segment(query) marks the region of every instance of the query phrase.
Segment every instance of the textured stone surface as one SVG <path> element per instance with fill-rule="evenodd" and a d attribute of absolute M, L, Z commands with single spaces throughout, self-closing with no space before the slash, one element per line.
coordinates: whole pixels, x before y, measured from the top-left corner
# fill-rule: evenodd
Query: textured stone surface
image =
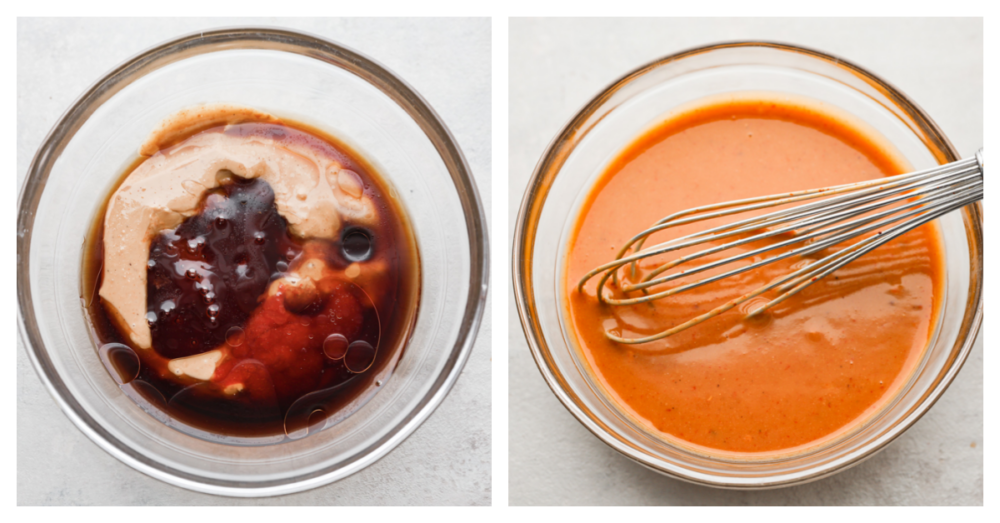
<path fill-rule="evenodd" d="M 510 20 L 509 223 L 511 234 L 525 184 L 546 145 L 577 110 L 607 85 L 637 67 L 661 56 L 718 41 L 759 39 L 794 43 L 838 55 L 876 73 L 907 93 L 934 118 L 964 157 L 972 154 L 983 145 L 983 21 L 955 19 L 865 20 L 721 19 Z M 657 474 L 626 459 L 594 437 L 565 410 L 545 384 L 530 355 L 517 316 L 512 291 L 509 287 L 509 498 L 512 505 L 975 505 L 983 504 L 983 360 L 982 333 L 961 373 L 933 409 L 893 444 L 869 460 L 830 478 L 798 487 L 758 492 L 725 491 L 692 485 Z"/>
<path fill-rule="evenodd" d="M 17 498 L 20 505 L 168 505 L 172 504 L 291 505 L 347 504 L 352 505 L 488 505 L 491 501 L 491 425 L 490 310 L 488 306 L 475 348 L 456 385 L 435 413 L 401 445 L 374 465 L 337 483 L 299 494 L 255 500 L 232 499 L 198 494 L 162 483 L 133 470 L 101 450 L 70 423 L 41 385 L 19 340 L 17 355 Z M 18 114 L 17 185 L 22 181 L 35 150 L 62 113 L 81 92 L 115 65 L 151 46 L 189 32 L 221 26 L 266 25 L 298 29 L 341 42 L 376 59 L 410 83 L 440 115 L 460 143 L 477 181 L 486 214 L 490 218 L 491 118 L 490 20 L 486 19 L 279 19 L 20 19 L 17 28 L 17 108 Z"/>

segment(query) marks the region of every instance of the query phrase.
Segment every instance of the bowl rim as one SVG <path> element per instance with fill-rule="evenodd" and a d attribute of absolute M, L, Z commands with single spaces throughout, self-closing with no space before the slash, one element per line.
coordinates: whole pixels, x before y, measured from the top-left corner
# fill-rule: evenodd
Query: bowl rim
<path fill-rule="evenodd" d="M 273 26 L 226 27 L 191 32 L 145 49 L 109 70 L 77 97 L 44 138 L 32 160 L 18 194 L 17 259 L 18 332 L 33 367 L 43 385 L 72 423 L 99 447 L 136 470 L 170 484 L 205 493 L 241 497 L 273 496 L 309 490 L 342 479 L 381 459 L 417 429 L 440 404 L 455 383 L 471 353 L 485 311 L 489 280 L 489 248 L 487 223 L 475 179 L 460 148 L 447 126 L 424 98 L 403 79 L 372 58 L 342 44 L 308 33 Z M 28 269 L 34 214 L 53 166 L 67 144 L 99 106 L 139 78 L 168 65 L 194 56 L 235 49 L 250 49 L 279 51 L 315 59 L 354 74 L 386 95 L 414 120 L 434 147 L 450 175 L 465 215 L 470 251 L 470 270 L 466 303 L 454 345 L 439 374 L 419 402 L 391 430 L 344 462 L 304 475 L 252 483 L 206 478 L 158 463 L 124 444 L 88 415 L 58 376 L 46 351 L 35 319 Z"/>
<path fill-rule="evenodd" d="M 983 285 L 974 286 L 967 299 L 966 316 L 969 334 L 947 368 L 944 378 L 937 381 L 925 392 L 918 405 L 904 416 L 887 438 L 837 466 L 782 481 L 762 481 L 756 484 L 737 483 L 721 479 L 714 481 L 672 470 L 623 444 L 611 435 L 604 424 L 591 418 L 577 402 L 577 395 L 567 384 L 551 357 L 539 323 L 533 291 L 531 271 L 537 222 L 555 175 L 547 179 L 546 173 L 557 172 L 575 147 L 567 144 L 585 122 L 613 95 L 632 81 L 663 65 L 696 55 L 727 49 L 756 47 L 799 53 L 842 67 L 885 95 L 917 125 L 927 146 L 942 164 L 960 159 L 957 151 L 935 122 L 912 100 L 888 82 L 857 65 L 834 55 L 797 45 L 772 41 L 749 40 L 720 42 L 686 49 L 651 61 L 632 70 L 611 83 L 592 98 L 569 120 L 545 148 L 526 186 L 515 224 L 511 252 L 512 282 L 518 314 L 531 354 L 545 382 L 566 409 L 593 435 L 629 459 L 651 470 L 691 483 L 713 487 L 738 490 L 759 490 L 803 484 L 836 474 L 869 458 L 893 441 L 923 416 L 947 389 L 964 364 L 979 333 L 983 317 Z M 963 207 L 970 249 L 970 262 L 983 270 L 982 201 Z M 970 320 L 967 312 L 973 307 L 974 311 Z"/>

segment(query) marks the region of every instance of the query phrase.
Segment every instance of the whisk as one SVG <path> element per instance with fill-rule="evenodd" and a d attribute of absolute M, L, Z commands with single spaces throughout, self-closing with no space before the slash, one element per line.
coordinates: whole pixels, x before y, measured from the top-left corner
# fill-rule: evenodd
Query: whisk
<path fill-rule="evenodd" d="M 765 285 L 685 322 L 648 337 L 627 338 L 606 332 L 608 339 L 625 344 L 640 344 L 662 339 L 710 319 L 773 289 L 779 294 L 748 313 L 748 318 L 762 313 L 869 252 L 919 226 L 983 198 L 983 156 L 981 148 L 974 157 L 916 172 L 864 182 L 738 200 L 694 208 L 669 215 L 635 236 L 618 250 L 615 260 L 595 268 L 581 279 L 577 288 L 581 293 L 586 282 L 598 275 L 597 295 L 599 302 L 615 306 L 640 304 L 659 300 L 787 258 L 810 255 L 866 234 L 873 234 L 810 263 Z M 643 244 L 650 235 L 674 227 L 809 200 L 818 200 L 755 216 L 687 235 L 643 249 Z M 682 256 L 657 266 L 636 283 L 628 284 L 619 281 L 619 270 L 630 270 L 631 279 L 635 279 L 637 262 L 651 257 L 729 238 L 728 242 Z M 692 282 L 658 290 L 654 289 L 677 279 L 721 267 L 795 244 L 805 244 L 772 256 Z M 778 241 L 664 276 L 660 275 L 679 265 L 742 246 L 777 237 Z M 621 298 L 606 295 L 605 287 L 609 279 L 626 296 Z M 630 297 L 637 290 L 642 295 Z"/>

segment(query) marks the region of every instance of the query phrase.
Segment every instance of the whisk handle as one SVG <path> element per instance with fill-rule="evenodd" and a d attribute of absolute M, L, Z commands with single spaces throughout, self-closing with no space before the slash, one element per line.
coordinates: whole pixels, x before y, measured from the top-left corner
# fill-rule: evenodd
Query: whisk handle
<path fill-rule="evenodd" d="M 980 172 L 984 175 L 985 171 L 984 172 L 984 167 L 983 148 L 980 148 L 977 152 L 975 156 L 979 167 Z"/>

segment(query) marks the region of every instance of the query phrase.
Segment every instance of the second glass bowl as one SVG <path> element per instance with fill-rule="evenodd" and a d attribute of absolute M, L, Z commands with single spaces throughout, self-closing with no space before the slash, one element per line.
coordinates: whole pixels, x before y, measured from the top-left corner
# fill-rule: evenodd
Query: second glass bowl
<path fill-rule="evenodd" d="M 550 144 L 537 165 L 524 196 L 515 228 L 513 251 L 514 288 L 519 314 L 530 348 L 543 377 L 561 402 L 585 427 L 610 446 L 646 467 L 691 482 L 723 488 L 756 489 L 800 484 L 833 474 L 869 457 L 896 438 L 932 406 L 958 372 L 972 348 L 982 320 L 982 206 L 976 203 L 939 219 L 946 256 L 946 292 L 938 327 L 924 358 L 909 383 L 884 410 L 843 437 L 821 447 L 790 456 L 754 461 L 737 461 L 696 454 L 663 441 L 636 424 L 591 379 L 564 321 L 563 275 L 566 241 L 582 200 L 609 161 L 645 129 L 662 120 L 672 110 L 708 96 L 758 91 L 808 98 L 846 112 L 885 137 L 918 170 L 958 159 L 954 148 L 933 121 L 902 93 L 872 74 L 843 60 L 800 47 L 762 42 L 743 42 L 708 46 L 669 56 L 640 68 L 614 83 L 588 103 Z"/>

